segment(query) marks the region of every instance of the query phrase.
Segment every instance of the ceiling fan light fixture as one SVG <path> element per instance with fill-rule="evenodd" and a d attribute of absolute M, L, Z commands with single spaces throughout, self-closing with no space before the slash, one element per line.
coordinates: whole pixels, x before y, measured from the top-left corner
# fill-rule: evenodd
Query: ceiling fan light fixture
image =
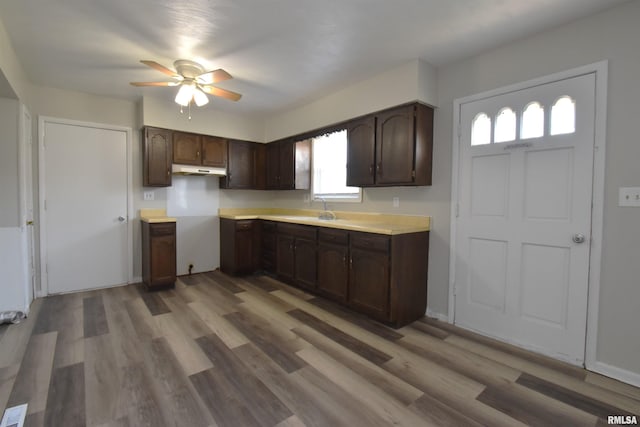
<path fill-rule="evenodd" d="M 196 88 L 193 93 L 193 98 L 195 102 L 195 103 L 198 107 L 206 105 L 209 101 L 208 96 L 201 90 L 202 89 Z"/>
<path fill-rule="evenodd" d="M 195 84 L 191 83 L 185 83 L 181 85 L 181 86 L 175 98 L 176 103 L 182 106 L 188 106 L 192 99 L 196 90 Z"/>

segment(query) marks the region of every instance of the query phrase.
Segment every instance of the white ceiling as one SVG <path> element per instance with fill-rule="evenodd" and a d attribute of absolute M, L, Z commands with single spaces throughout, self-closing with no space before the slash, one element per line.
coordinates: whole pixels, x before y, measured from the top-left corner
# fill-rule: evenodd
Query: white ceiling
<path fill-rule="evenodd" d="M 145 95 L 172 99 L 176 88 L 136 88 L 129 85 L 130 81 L 165 81 L 164 75 L 139 63 L 141 59 L 153 60 L 172 68 L 174 59 L 193 59 L 209 69 L 223 68 L 234 76 L 233 80 L 220 83 L 220 87 L 242 93 L 244 97 L 237 103 L 217 98 L 208 105 L 233 112 L 267 114 L 297 106 L 419 57 L 436 66 L 451 62 L 605 9 L 627 0 L 45 0 L 1 0 L 0 15 L 17 55 L 31 82 L 35 84 L 133 100 Z"/>

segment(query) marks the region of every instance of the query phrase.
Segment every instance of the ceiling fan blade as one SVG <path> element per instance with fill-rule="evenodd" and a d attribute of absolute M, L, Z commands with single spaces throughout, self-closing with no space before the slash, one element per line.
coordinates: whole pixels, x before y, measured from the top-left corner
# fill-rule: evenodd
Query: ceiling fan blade
<path fill-rule="evenodd" d="M 212 95 L 222 97 L 234 101 L 238 101 L 242 96 L 241 94 L 230 91 L 223 89 L 211 86 L 204 85 L 200 85 L 201 89 L 205 92 Z"/>
<path fill-rule="evenodd" d="M 131 85 L 139 87 L 151 86 L 162 87 L 172 86 L 176 86 L 180 83 L 178 82 L 130 82 Z"/>
<path fill-rule="evenodd" d="M 176 77 L 179 76 L 175 71 L 171 70 L 164 66 L 154 61 L 146 60 L 141 60 L 140 62 L 163 73 L 172 77 Z"/>
<path fill-rule="evenodd" d="M 197 76 L 197 77 L 202 83 L 207 84 L 215 83 L 227 80 L 232 79 L 232 77 L 229 73 L 222 69 L 218 69 L 203 73 Z"/>

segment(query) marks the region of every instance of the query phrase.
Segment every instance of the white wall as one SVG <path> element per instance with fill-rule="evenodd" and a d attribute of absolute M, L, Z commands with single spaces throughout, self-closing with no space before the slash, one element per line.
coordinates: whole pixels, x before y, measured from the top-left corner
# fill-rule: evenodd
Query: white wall
<path fill-rule="evenodd" d="M 27 311 L 26 290 L 27 281 L 24 266 L 25 261 L 22 256 L 24 252 L 24 238 L 26 230 L 20 225 L 19 172 L 19 134 L 18 129 L 19 103 L 16 99 L 0 98 L 0 312 L 14 310 Z"/>
<path fill-rule="evenodd" d="M 640 299 L 640 265 L 637 261 L 640 250 L 640 209 L 617 207 L 617 192 L 619 186 L 640 186 L 640 145 L 638 141 L 638 118 L 640 114 L 640 86 L 637 81 L 640 74 L 640 56 L 637 51 L 640 38 L 640 2 L 630 2 L 611 10 L 442 68 L 438 70 L 439 109 L 436 115 L 434 164 L 451 164 L 453 100 L 461 97 L 602 60 L 609 60 L 608 104 L 605 192 L 604 230 L 597 359 L 603 364 L 624 370 L 640 379 L 640 311 L 637 306 Z M 447 293 L 438 291 L 438 298 L 430 300 L 430 306 L 440 312 L 447 313 Z M 448 227 L 449 209 L 444 203 L 433 210 L 442 225 Z M 432 265 L 438 277 L 447 277 L 448 262 Z M 435 180 L 437 187 L 450 186 L 449 178 L 444 176 L 442 181 Z M 432 281 L 429 286 L 446 287 L 446 281 Z M 441 254 L 443 261 L 449 257 Z"/>
<path fill-rule="evenodd" d="M 268 142 L 343 121 L 390 107 L 413 101 L 420 101 L 429 105 L 437 105 L 436 73 L 434 67 L 423 61 L 415 60 L 331 94 L 314 102 L 289 111 L 278 114 L 268 118 L 265 128 L 265 141 Z"/>
<path fill-rule="evenodd" d="M 19 226 L 19 171 L 18 150 L 19 146 L 18 135 L 18 120 L 19 104 L 16 99 L 0 98 L 0 201 L 0 227 L 14 227 Z"/>

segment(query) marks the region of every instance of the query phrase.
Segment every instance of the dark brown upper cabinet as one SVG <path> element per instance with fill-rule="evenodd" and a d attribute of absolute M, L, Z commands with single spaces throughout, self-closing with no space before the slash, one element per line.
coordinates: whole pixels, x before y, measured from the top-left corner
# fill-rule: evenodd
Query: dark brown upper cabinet
<path fill-rule="evenodd" d="M 229 140 L 227 146 L 227 175 L 220 178 L 220 188 L 227 189 L 265 189 L 266 171 L 266 146 L 265 144 L 236 140 Z"/>
<path fill-rule="evenodd" d="M 363 187 L 375 185 L 375 142 L 376 138 L 375 117 L 369 116 L 349 123 L 347 127 L 347 185 L 355 187 Z"/>
<path fill-rule="evenodd" d="M 172 180 L 171 170 L 172 166 L 172 130 L 148 127 L 142 129 L 143 137 L 143 186 L 160 187 L 166 187 L 171 186 Z"/>
<path fill-rule="evenodd" d="M 311 140 L 305 140 L 294 142 L 293 138 L 268 144 L 266 148 L 266 189 L 279 190 L 310 189 L 311 157 Z"/>
<path fill-rule="evenodd" d="M 173 131 L 173 163 L 179 164 L 198 165 L 226 168 L 227 152 L 227 140 L 223 138 L 205 135 Z"/>
<path fill-rule="evenodd" d="M 227 165 L 227 139 L 213 136 L 203 135 L 202 138 L 202 165 L 207 166 L 225 168 Z"/>
<path fill-rule="evenodd" d="M 421 104 L 413 104 L 382 111 L 370 116 L 356 120 L 347 124 L 348 136 L 347 184 L 351 186 L 367 187 L 372 186 L 404 186 L 431 185 L 433 132 L 433 109 Z"/>

